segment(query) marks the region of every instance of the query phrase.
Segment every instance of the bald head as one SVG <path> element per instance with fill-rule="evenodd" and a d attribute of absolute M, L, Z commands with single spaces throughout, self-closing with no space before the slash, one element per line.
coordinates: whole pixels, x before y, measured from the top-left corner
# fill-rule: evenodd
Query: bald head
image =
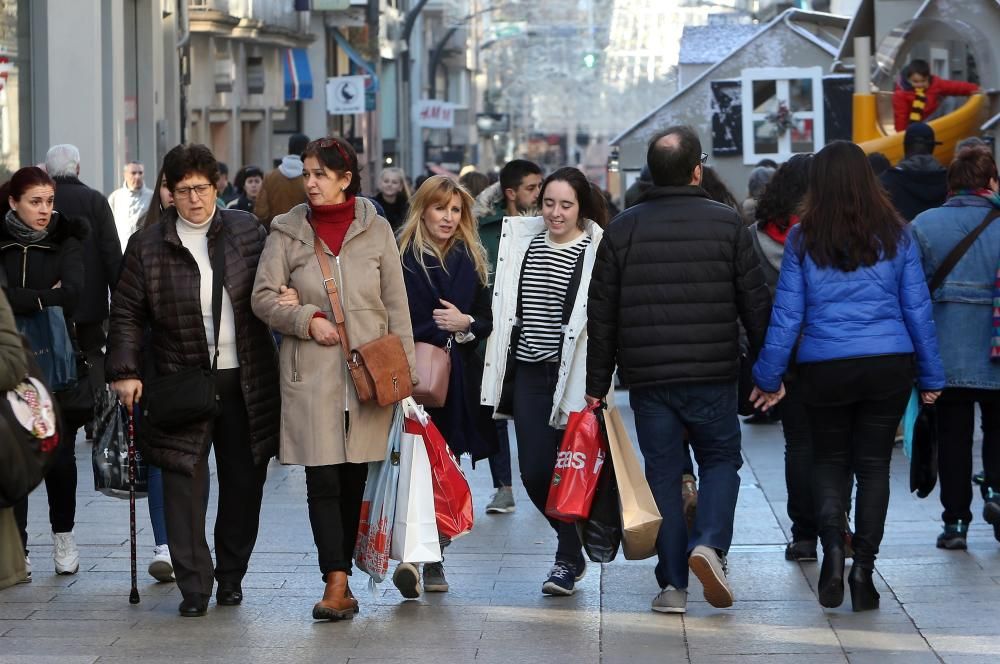
<path fill-rule="evenodd" d="M 653 183 L 658 186 L 679 186 L 700 184 L 702 175 L 701 162 L 701 144 L 697 134 L 690 126 L 676 126 L 669 128 L 658 134 L 651 140 L 647 153 L 647 162 Z"/>

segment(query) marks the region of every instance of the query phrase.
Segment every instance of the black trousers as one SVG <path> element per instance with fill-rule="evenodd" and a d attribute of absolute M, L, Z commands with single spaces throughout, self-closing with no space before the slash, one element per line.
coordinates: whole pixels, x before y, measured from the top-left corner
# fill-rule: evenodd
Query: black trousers
<path fill-rule="evenodd" d="M 78 478 L 75 456 L 75 441 L 76 431 L 66 431 L 60 440 L 55 459 L 44 479 L 49 507 L 49 520 L 53 533 L 65 533 L 73 530 L 75 522 L 77 478 Z M 14 506 L 14 514 L 26 555 L 28 554 L 27 538 L 28 497 L 26 497 Z"/>
<path fill-rule="evenodd" d="M 563 432 L 548 425 L 558 376 L 559 364 L 554 362 L 530 363 L 518 361 L 516 369 L 513 414 L 517 445 L 521 480 L 532 502 L 543 516 Z M 577 564 L 582 560 L 582 546 L 574 524 L 559 521 L 546 517 L 550 525 L 556 533 L 558 542 L 556 560 Z"/>
<path fill-rule="evenodd" d="M 847 507 L 847 494 L 843 488 L 849 484 L 852 469 L 857 480 L 857 497 L 855 509 L 854 562 L 862 568 L 872 569 L 883 536 L 889 498 L 889 468 L 897 428 L 908 402 L 914 375 L 913 360 L 911 355 L 888 355 L 800 365 L 813 441 L 813 482 L 819 532 L 825 549 L 843 542 L 843 516 Z"/>
<path fill-rule="evenodd" d="M 791 530 L 793 541 L 813 540 L 817 539 L 818 531 L 812 481 L 813 458 L 812 439 L 809 424 L 809 418 L 803 398 L 802 387 L 798 379 L 787 379 L 785 383 L 786 395 L 782 402 L 782 417 L 781 424 L 785 441 L 785 474 L 787 493 L 787 513 L 792 522 Z"/>
<path fill-rule="evenodd" d="M 972 496 L 971 476 L 973 471 L 972 449 L 973 443 L 975 404 L 980 404 L 983 436 L 982 454 L 985 473 L 985 480 L 981 488 L 984 498 L 989 491 L 1000 492 L 1000 390 L 950 388 L 944 390 L 936 405 L 940 441 L 939 458 L 940 497 L 943 508 L 942 518 L 945 524 L 968 523 L 972 520 L 971 506 Z"/>
<path fill-rule="evenodd" d="M 214 535 L 216 558 L 214 573 L 212 557 L 206 538 L 206 522 L 209 466 L 207 454 L 196 463 L 194 477 L 163 469 L 164 503 L 169 546 L 178 588 L 185 597 L 199 595 L 210 596 L 213 589 L 213 578 L 219 582 L 220 587 L 238 585 L 246 573 L 258 532 L 260 511 L 267 466 L 254 464 L 249 444 L 250 437 L 248 416 L 240 385 L 240 369 L 217 371 L 216 384 L 222 410 L 213 423 L 212 440 L 215 450 L 219 489 L 218 506 Z"/>
<path fill-rule="evenodd" d="M 367 477 L 368 464 L 345 463 L 334 465 L 305 467 L 307 495 L 310 522 L 318 552 L 319 564 L 324 583 L 329 572 L 351 572 L 353 554 L 359 526 L 361 506 Z"/>

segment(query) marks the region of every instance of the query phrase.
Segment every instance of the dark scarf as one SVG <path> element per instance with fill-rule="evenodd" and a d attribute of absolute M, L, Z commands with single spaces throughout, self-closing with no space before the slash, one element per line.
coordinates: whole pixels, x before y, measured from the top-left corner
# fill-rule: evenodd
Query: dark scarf
<path fill-rule="evenodd" d="M 14 210 L 10 209 L 7 213 L 4 221 L 6 229 L 11 236 L 20 243 L 25 244 L 33 244 L 39 242 L 49 235 L 54 229 L 56 222 L 56 218 L 54 214 L 49 224 L 45 229 L 38 230 L 33 229 L 28 226 L 19 218 Z"/>

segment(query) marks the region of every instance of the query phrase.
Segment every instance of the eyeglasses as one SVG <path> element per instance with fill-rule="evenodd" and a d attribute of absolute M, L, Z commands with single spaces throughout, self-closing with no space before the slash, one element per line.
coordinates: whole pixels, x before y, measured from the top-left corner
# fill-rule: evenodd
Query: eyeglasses
<path fill-rule="evenodd" d="M 177 187 L 172 192 L 174 196 L 183 197 L 188 197 L 193 192 L 197 194 L 197 196 L 202 197 L 206 195 L 213 186 L 210 184 L 201 184 L 188 187 Z"/>
<path fill-rule="evenodd" d="M 709 155 L 705 153 L 701 153 L 700 158 L 700 163 L 703 165 L 707 164 L 708 158 L 709 160 Z"/>

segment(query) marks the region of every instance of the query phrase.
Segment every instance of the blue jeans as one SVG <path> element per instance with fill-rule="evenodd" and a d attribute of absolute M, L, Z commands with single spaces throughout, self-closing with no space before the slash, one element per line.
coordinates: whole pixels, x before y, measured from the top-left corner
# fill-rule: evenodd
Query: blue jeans
<path fill-rule="evenodd" d="M 680 590 L 688 587 L 688 555 L 695 546 L 705 545 L 726 554 L 732 541 L 734 517 L 740 482 L 738 472 L 742 464 L 740 427 L 737 415 L 737 388 L 734 382 L 673 385 L 630 389 L 630 403 L 634 412 L 639 445 L 645 460 L 645 473 L 663 521 L 657 540 L 658 563 L 654 572 L 661 588 L 672 585 Z M 681 481 L 685 460 L 683 433 L 685 427 L 689 433 L 689 443 L 699 467 L 699 499 L 695 523 L 689 537 L 682 508 Z"/>
<path fill-rule="evenodd" d="M 164 508 L 163 485 L 161 468 L 148 464 L 148 505 L 149 515 L 154 537 L 154 541 L 157 546 L 167 544 L 168 541 Z"/>

